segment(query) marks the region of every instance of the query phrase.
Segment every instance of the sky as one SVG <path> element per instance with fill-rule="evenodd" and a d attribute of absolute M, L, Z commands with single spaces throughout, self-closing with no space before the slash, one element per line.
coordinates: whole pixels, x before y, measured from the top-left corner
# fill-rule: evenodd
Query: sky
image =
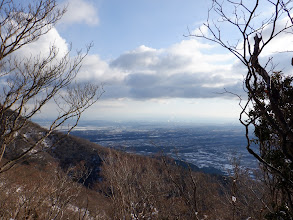
<path fill-rule="evenodd" d="M 211 1 L 204 0 L 67 0 L 58 0 L 59 7 L 67 6 L 67 12 L 59 22 L 51 31 L 29 47 L 29 51 L 33 54 L 48 50 L 49 45 L 53 43 L 62 51 L 66 51 L 72 43 L 72 57 L 75 50 L 83 49 L 92 42 L 93 46 L 84 61 L 81 69 L 77 77 L 77 81 L 85 82 L 89 81 L 96 84 L 103 84 L 105 92 L 98 102 L 85 112 L 82 118 L 84 120 L 135 120 L 213 122 L 237 122 L 241 109 L 238 105 L 239 101 L 236 97 L 223 93 L 225 89 L 245 97 L 242 86 L 245 69 L 233 55 L 218 45 L 195 37 L 186 37 L 189 29 L 193 33 L 206 21 Z M 55 112 L 49 106 L 41 112 L 46 117 L 51 117 Z M 233 40 L 237 39 L 236 31 L 227 28 L 225 33 Z M 281 40 L 273 44 L 288 47 L 288 41 Z M 273 51 L 267 51 L 267 56 L 271 55 Z M 289 37 L 285 38 L 292 43 Z"/>

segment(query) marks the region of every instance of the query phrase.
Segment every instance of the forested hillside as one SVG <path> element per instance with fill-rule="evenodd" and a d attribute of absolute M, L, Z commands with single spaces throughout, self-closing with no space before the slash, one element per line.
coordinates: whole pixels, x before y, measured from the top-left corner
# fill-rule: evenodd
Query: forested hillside
<path fill-rule="evenodd" d="M 85 140 L 61 133 L 55 132 L 49 136 L 28 155 L 7 171 L 1 173 L 0 202 L 0 216 L 4 219 L 90 219 L 215 219 L 245 219 L 249 217 L 253 219 L 262 219 L 273 198 L 266 197 L 267 186 L 256 180 L 251 178 L 248 172 L 239 168 L 235 162 L 235 172 L 229 176 L 210 175 L 193 171 L 186 166 L 178 166 L 175 161 L 162 155 L 154 155 L 150 157 L 130 154 L 105 148 Z M 3 163 L 14 157 L 16 145 L 18 151 L 22 151 L 38 140 L 38 134 L 46 130 L 33 123 L 29 123 L 17 136 L 14 143 L 8 146 Z"/>

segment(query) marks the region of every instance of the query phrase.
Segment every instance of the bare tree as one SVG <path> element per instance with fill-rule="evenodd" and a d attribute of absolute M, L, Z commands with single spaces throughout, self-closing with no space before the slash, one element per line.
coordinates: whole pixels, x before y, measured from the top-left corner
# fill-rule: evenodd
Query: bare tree
<path fill-rule="evenodd" d="M 15 164 L 31 153 L 33 149 L 37 148 L 51 133 L 70 119 L 71 124 L 68 128 L 68 133 L 76 126 L 83 112 L 89 107 L 96 102 L 103 92 L 103 89 L 98 86 L 87 83 L 79 84 L 73 82 L 80 68 L 82 62 L 92 45 L 88 46 L 85 52 L 79 51 L 75 57 L 71 59 L 70 50 L 65 54 L 61 54 L 55 46 L 51 46 L 48 54 L 41 54 L 37 56 L 21 57 L 15 55 L 17 50 L 34 42 L 53 28 L 56 23 L 62 16 L 66 10 L 57 8 L 56 0 L 47 0 L 33 1 L 24 5 L 18 1 L 10 0 L 2 0 L 0 3 L 0 38 L 1 42 L 0 53 L 0 79 L 1 83 L 0 104 L 0 173 L 9 169 Z M 56 112 L 58 116 L 34 143 L 30 145 L 22 152 L 5 161 L 3 159 L 5 153 L 8 146 L 17 138 L 26 138 L 22 131 L 24 130 L 32 118 L 43 109 L 50 102 L 55 102 L 57 106 Z"/>
<path fill-rule="evenodd" d="M 190 33 L 190 35 L 202 38 L 216 43 L 227 49 L 238 58 L 246 68 L 247 72 L 244 79 L 244 88 L 248 95 L 247 99 L 243 105 L 244 100 L 238 95 L 242 109 L 239 120 L 246 127 L 247 149 L 260 163 L 268 174 L 269 181 L 275 180 L 273 184 L 279 189 L 279 193 L 274 202 L 274 209 L 270 212 L 271 218 L 275 215 L 284 217 L 293 216 L 293 205 L 292 201 L 293 187 L 293 174 L 292 170 L 293 154 L 293 110 L 292 95 L 293 89 L 292 84 L 293 80 L 291 76 L 284 76 L 281 71 L 277 66 L 273 64 L 273 58 L 266 58 L 263 56 L 265 48 L 270 48 L 273 44 L 273 40 L 280 35 L 293 33 L 293 20 L 291 15 L 293 3 L 292 1 L 275 0 L 254 1 L 230 0 L 219 1 L 213 0 L 213 4 L 209 11 L 209 16 L 203 27 L 208 30 L 208 35 L 202 28 L 196 34 Z M 233 42 L 230 35 L 224 32 L 228 26 L 239 39 Z M 249 134 L 250 128 L 254 128 L 256 140 L 252 140 Z M 251 144 L 253 142 L 259 146 L 259 152 L 252 149 Z M 217 20 L 210 19 L 213 12 L 217 15 Z M 264 7 L 270 11 L 263 13 Z"/>

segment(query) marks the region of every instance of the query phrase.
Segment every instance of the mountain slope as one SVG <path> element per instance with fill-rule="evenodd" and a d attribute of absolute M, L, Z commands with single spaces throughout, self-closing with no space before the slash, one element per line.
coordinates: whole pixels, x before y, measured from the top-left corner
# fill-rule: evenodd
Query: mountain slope
<path fill-rule="evenodd" d="M 105 148 L 83 139 L 64 134 L 60 132 L 54 132 L 33 149 L 31 153 L 16 165 L 6 172 L 0 174 L 0 219 L 146 219 L 233 219 L 246 219 L 250 217 L 255 220 L 264 215 L 259 211 L 264 209 L 263 200 L 258 200 L 255 191 L 260 198 L 266 199 L 260 196 L 267 188 L 250 178 L 250 174 L 238 170 L 235 177 L 217 177 L 183 168 L 186 164 L 163 156 L 155 157 L 150 157 L 132 154 Z M 22 152 L 37 141 L 46 130 L 35 123 L 30 123 L 18 133 L 15 142 L 10 144 L 5 155 L 6 160 L 13 159 L 17 154 Z M 237 204 L 231 203 L 231 198 L 237 198 Z"/>

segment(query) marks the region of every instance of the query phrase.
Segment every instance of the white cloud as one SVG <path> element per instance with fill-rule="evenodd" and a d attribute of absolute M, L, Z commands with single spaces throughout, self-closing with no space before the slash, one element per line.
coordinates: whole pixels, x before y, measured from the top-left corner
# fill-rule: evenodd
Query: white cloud
<path fill-rule="evenodd" d="M 96 54 L 94 55 L 87 55 L 83 61 L 81 71 L 77 74 L 77 79 L 83 81 L 98 81 L 112 84 L 117 82 L 121 82 L 125 77 L 128 73 L 124 71 L 117 68 L 111 68 L 107 62 L 100 59 L 100 57 Z"/>
<path fill-rule="evenodd" d="M 222 92 L 224 88 L 228 89 L 236 93 L 241 93 L 242 85 L 241 86 L 242 76 L 237 65 L 233 65 L 235 58 L 227 53 L 221 53 L 215 54 L 212 52 L 218 48 L 206 43 L 202 43 L 196 39 L 189 39 L 182 41 L 167 48 L 157 49 L 148 47 L 143 45 L 133 50 L 124 53 L 112 61 L 107 61 L 103 60 L 96 54 L 88 55 L 83 61 L 82 67 L 77 76 L 77 80 L 82 81 L 90 81 L 97 84 L 104 83 L 106 92 L 103 97 L 107 99 L 112 98 L 150 99 L 173 98 L 205 98 L 218 97 L 217 92 Z M 18 54 L 22 56 L 45 54 L 49 51 L 49 47 L 54 44 L 60 51 L 60 55 L 68 51 L 68 46 L 65 40 L 60 36 L 54 27 L 49 33 L 43 36 L 37 41 L 19 50 Z"/>
<path fill-rule="evenodd" d="M 65 24 L 84 23 L 88 25 L 96 25 L 99 23 L 99 19 L 97 9 L 91 2 L 84 0 L 67 0 L 61 5 L 64 6 L 62 7 L 67 6 L 67 11 L 61 20 L 61 23 Z"/>
<path fill-rule="evenodd" d="M 236 65 L 235 58 L 228 53 L 214 53 L 218 49 L 210 44 L 201 42 L 193 38 L 192 39 L 184 40 L 167 48 L 155 49 L 143 45 L 133 50 L 124 53 L 112 61 L 107 61 L 103 60 L 96 54 L 88 55 L 84 60 L 80 71 L 77 76 L 77 80 L 82 81 L 90 81 L 97 84 L 104 83 L 106 92 L 103 96 L 104 99 L 119 98 L 127 98 L 141 100 L 151 99 L 188 98 L 206 98 L 219 97 L 219 92 L 223 92 L 225 88 L 234 93 L 243 93 L 242 88 L 242 78 L 243 70 Z M 31 44 L 27 47 L 20 50 L 19 53 L 25 55 L 39 55 L 40 52 L 44 53 L 49 50 L 49 46 L 54 43 L 61 52 L 68 51 L 68 46 L 65 40 L 60 36 L 54 27 L 48 34 L 43 36 L 36 42 Z"/>
<path fill-rule="evenodd" d="M 136 111 L 147 112 L 151 115 L 155 106 L 160 106 L 164 111 L 174 107 L 179 103 L 182 106 L 176 110 L 177 114 L 182 116 L 186 113 L 187 105 L 182 102 L 172 102 L 173 99 L 186 99 L 191 100 L 204 98 L 225 97 L 216 93 L 223 92 L 224 87 L 230 91 L 237 93 L 243 92 L 241 81 L 242 77 L 240 72 L 235 72 L 234 66 L 238 71 L 239 67 L 232 65 L 235 60 L 229 53 L 224 54 L 220 53 L 216 54 L 212 53 L 216 47 L 206 43 L 204 44 L 194 39 L 188 39 L 166 48 L 158 49 L 148 47 L 143 45 L 133 50 L 124 53 L 112 61 L 107 61 L 103 60 L 96 54 L 90 54 L 84 60 L 80 71 L 77 76 L 77 81 L 89 81 L 96 84 L 105 83 L 104 88 L 106 92 L 98 103 L 92 114 L 95 115 L 99 108 L 100 115 L 108 116 L 115 111 L 117 115 L 124 113 L 140 116 Z M 54 44 L 63 53 L 68 51 L 68 46 L 65 40 L 60 36 L 54 27 L 49 33 L 41 37 L 38 41 L 26 46 L 17 52 L 19 55 L 28 56 L 33 56 L 48 53 L 50 45 Z M 129 109 L 133 109 L 133 112 L 129 113 Z M 196 105 L 197 109 L 201 105 Z M 48 107 L 50 110 L 54 107 Z M 120 103 L 118 106 L 116 102 Z"/>
<path fill-rule="evenodd" d="M 171 117 L 169 112 L 174 112 L 177 117 L 197 116 L 209 118 L 211 115 L 215 117 L 233 117 L 237 118 L 240 110 L 237 98 L 227 94 L 220 94 L 225 89 L 236 94 L 241 95 L 244 99 L 247 95 L 243 90 L 243 77 L 247 71 L 243 65 L 228 51 L 223 52 L 220 46 L 215 45 L 210 42 L 205 42 L 197 38 L 192 38 L 181 41 L 166 48 L 151 48 L 146 45 L 142 45 L 136 48 L 126 52 L 111 61 L 106 61 L 102 60 L 96 55 L 91 55 L 87 57 L 81 71 L 80 79 L 102 82 L 106 82 L 105 88 L 106 92 L 98 104 L 100 106 L 92 110 L 92 115 L 99 115 L 111 118 L 115 117 L 119 119 L 126 117 L 139 117 L 146 118 L 158 111 L 161 117 Z M 276 51 L 285 50 L 293 50 L 291 42 L 293 37 L 289 34 L 284 34 L 270 43 L 267 49 L 259 61 L 267 61 L 269 56 L 275 56 L 274 63 L 278 63 L 280 68 L 289 68 L 293 69 L 290 65 L 291 58 L 285 53 L 275 53 Z M 206 34 L 208 30 L 202 29 Z"/>
<path fill-rule="evenodd" d="M 191 32 L 191 35 L 206 36 L 207 36 L 209 35 L 209 31 L 207 26 L 202 24 L 199 28 L 197 28 Z"/>
<path fill-rule="evenodd" d="M 235 72 L 233 62 L 236 60 L 229 54 L 212 54 L 210 51 L 216 47 L 201 43 L 194 39 L 190 39 L 170 46 L 169 48 L 159 49 L 150 48 L 143 45 L 133 50 L 126 52 L 110 62 L 103 61 L 98 55 L 89 55 L 85 58 L 82 68 L 77 77 L 78 80 L 105 83 L 105 88 L 106 92 L 102 98 L 121 98 L 140 99 L 144 100 L 149 99 L 174 98 L 210 98 L 219 96 L 218 92 L 223 92 L 225 88 L 237 93 L 242 93 L 242 76 L 239 71 Z"/>
<path fill-rule="evenodd" d="M 126 70 L 133 71 L 134 69 L 137 71 L 145 71 L 150 70 L 150 67 L 154 65 L 159 61 L 159 57 L 162 51 L 151 48 L 150 48 L 143 45 L 131 51 L 125 52 L 125 53 L 121 55 L 116 59 L 111 62 L 111 67 L 115 67 Z"/>
<path fill-rule="evenodd" d="M 67 42 L 66 44 L 66 40 L 61 37 L 58 32 L 55 28 L 52 28 L 47 34 L 43 35 L 36 41 L 32 43 L 26 45 L 21 48 L 21 49 L 17 50 L 15 54 L 20 57 L 25 57 L 44 56 L 48 55 L 50 51 L 50 47 L 55 46 L 58 50 L 58 55 L 60 58 L 65 54 L 68 52 L 69 48 Z"/>
<path fill-rule="evenodd" d="M 158 49 L 148 48 L 144 46 L 141 46 L 135 50 L 129 51 L 121 55 L 116 59 L 111 62 L 111 66 L 134 72 L 144 72 L 149 71 L 155 73 L 160 72 L 168 75 L 172 75 L 181 72 L 210 72 L 215 70 L 224 69 L 226 70 L 228 61 L 230 64 L 233 57 L 231 54 L 212 54 L 211 51 L 216 47 L 209 44 L 205 44 L 201 43 L 195 39 L 191 39 L 189 40 L 184 40 L 179 43 L 172 45 L 168 48 L 162 49 Z"/>

